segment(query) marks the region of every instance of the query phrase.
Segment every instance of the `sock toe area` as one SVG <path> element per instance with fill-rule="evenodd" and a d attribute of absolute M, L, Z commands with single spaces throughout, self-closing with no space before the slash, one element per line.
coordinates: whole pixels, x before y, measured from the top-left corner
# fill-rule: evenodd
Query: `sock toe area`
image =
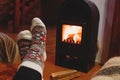
<path fill-rule="evenodd" d="M 21 31 L 17 36 L 17 40 L 24 39 L 31 40 L 32 39 L 32 35 L 30 31 L 28 30 L 23 30 L 25 31 Z"/>

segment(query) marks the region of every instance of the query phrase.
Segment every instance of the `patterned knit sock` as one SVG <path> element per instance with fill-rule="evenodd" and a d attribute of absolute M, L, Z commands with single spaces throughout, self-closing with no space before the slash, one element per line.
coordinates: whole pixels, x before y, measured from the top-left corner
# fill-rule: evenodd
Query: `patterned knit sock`
<path fill-rule="evenodd" d="M 36 17 L 36 19 L 35 17 L 32 21 L 31 31 L 32 35 L 32 44 L 31 49 L 33 47 L 34 49 L 34 46 L 38 47 L 40 51 L 40 53 L 43 57 L 44 61 L 45 61 L 47 57 L 46 56 L 46 32 L 47 34 L 46 28 L 44 24 L 40 19 Z"/>
<path fill-rule="evenodd" d="M 25 66 L 33 69 L 37 71 L 43 75 L 44 62 L 46 59 L 46 35 L 47 31 L 46 33 L 46 28 L 42 21 L 38 18 L 33 18 L 31 28 L 32 38 L 31 42 L 31 46 L 25 57 L 24 56 L 23 61 L 21 65 L 21 66 Z"/>
<path fill-rule="evenodd" d="M 28 51 L 30 47 L 31 43 L 32 34 L 31 33 L 29 30 L 23 30 L 25 31 L 21 31 L 17 36 L 17 40 L 19 41 L 17 41 L 20 53 L 21 59 L 22 61 Z"/>

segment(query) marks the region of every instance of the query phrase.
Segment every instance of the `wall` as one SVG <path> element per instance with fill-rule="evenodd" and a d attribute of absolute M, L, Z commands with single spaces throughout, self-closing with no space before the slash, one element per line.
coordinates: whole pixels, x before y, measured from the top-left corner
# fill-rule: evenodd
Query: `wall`
<path fill-rule="evenodd" d="M 56 18 L 59 16 L 57 16 L 59 8 L 64 1 L 65 0 L 41 0 L 41 12 L 42 10 L 41 14 L 41 18 L 45 24 L 47 24 L 51 25 L 52 23 L 52 25 L 56 22 Z"/>
<path fill-rule="evenodd" d="M 98 43 L 99 49 L 97 54 L 96 59 L 95 61 L 100 63 L 101 59 L 102 52 L 103 42 L 104 30 L 105 22 L 106 12 L 107 0 L 89 0 L 92 1 L 95 3 L 99 10 L 100 16 L 99 26 L 98 33 Z"/>

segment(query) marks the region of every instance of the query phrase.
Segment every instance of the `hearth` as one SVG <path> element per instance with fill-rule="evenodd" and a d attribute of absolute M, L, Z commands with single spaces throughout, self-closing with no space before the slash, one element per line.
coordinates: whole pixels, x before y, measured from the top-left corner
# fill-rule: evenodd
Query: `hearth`
<path fill-rule="evenodd" d="M 59 16 L 59 20 L 57 28 L 56 41 L 56 65 L 57 65 L 74 69 L 85 72 L 87 72 L 93 67 L 95 63 L 95 59 L 97 51 L 97 39 L 98 29 L 99 17 L 99 13 L 98 9 L 94 3 L 90 1 L 86 0 L 65 0 L 61 6 L 60 9 Z"/>

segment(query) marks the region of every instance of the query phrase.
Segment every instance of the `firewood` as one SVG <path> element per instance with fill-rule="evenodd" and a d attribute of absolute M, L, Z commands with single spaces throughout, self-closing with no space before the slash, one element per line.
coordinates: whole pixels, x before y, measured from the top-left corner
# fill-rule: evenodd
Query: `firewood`
<path fill-rule="evenodd" d="M 77 70 L 64 70 L 66 71 L 62 71 L 51 73 L 51 80 L 57 80 L 66 76 L 68 76 L 77 72 Z"/>
<path fill-rule="evenodd" d="M 80 73 L 78 72 L 75 73 L 70 75 L 59 79 L 57 80 L 71 80 L 80 76 Z"/>

